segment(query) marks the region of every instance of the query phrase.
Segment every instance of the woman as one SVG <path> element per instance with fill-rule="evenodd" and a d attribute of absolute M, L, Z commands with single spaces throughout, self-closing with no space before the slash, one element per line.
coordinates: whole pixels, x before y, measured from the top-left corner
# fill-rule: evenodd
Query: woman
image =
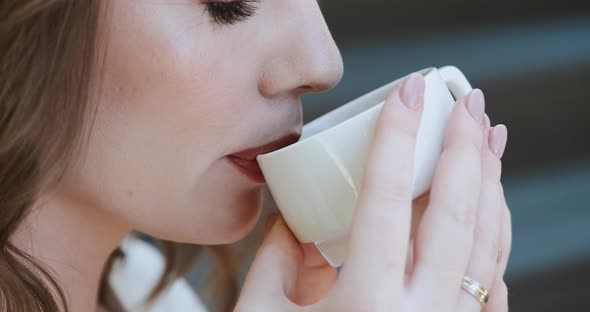
<path fill-rule="evenodd" d="M 5 0 L 0 3 L 0 224 L 0 311 L 114 311 L 121 308 L 97 294 L 109 288 L 121 304 L 128 293 L 117 291 L 117 280 L 133 267 L 113 268 L 109 261 L 122 240 L 134 229 L 163 240 L 204 245 L 228 244 L 243 238 L 252 228 L 260 215 L 263 183 L 253 177 L 238 158 L 240 152 L 275 141 L 279 147 L 296 141 L 302 128 L 300 97 L 305 93 L 327 90 L 337 84 L 342 74 L 341 58 L 315 0 L 163 0 L 159 1 Z M 390 95 L 380 117 L 354 222 L 349 257 L 339 276 L 311 247 L 298 245 L 280 217 L 269 218 L 266 237 L 258 251 L 236 306 L 236 311 L 481 311 L 485 288 L 489 291 L 489 302 L 482 307 L 486 311 L 507 311 L 507 296 L 503 276 L 510 247 L 510 222 L 500 183 L 500 161 L 506 142 L 506 127 L 492 127 L 484 113 L 484 95 L 478 90 L 457 101 L 430 196 L 422 203 L 426 208 L 412 244 L 408 243 L 412 202 L 410 198 L 414 140 L 423 102 L 424 79 L 414 74 Z M 159 297 L 181 292 L 179 297 L 192 302 L 181 285 L 181 290 L 159 291 Z M 466 275 L 479 282 L 470 292 L 461 287 Z M 116 273 L 109 286 L 101 276 Z M 144 275 L 162 269 L 142 267 Z"/>

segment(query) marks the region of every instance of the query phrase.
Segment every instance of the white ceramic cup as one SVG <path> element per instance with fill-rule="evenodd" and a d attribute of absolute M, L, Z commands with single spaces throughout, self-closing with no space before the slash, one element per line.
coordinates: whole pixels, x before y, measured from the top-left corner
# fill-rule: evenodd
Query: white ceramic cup
<path fill-rule="evenodd" d="M 314 243 L 332 267 L 342 265 L 346 256 L 349 231 L 362 182 L 363 172 L 374 133 L 377 118 L 387 94 L 402 82 L 401 78 L 333 110 L 304 126 L 301 141 L 279 150 L 258 156 L 257 160 L 265 177 L 272 195 L 284 219 L 298 240 L 303 243 Z M 430 187 L 438 159 L 441 153 L 444 133 L 456 98 L 462 97 L 473 90 L 463 74 L 456 67 L 448 66 L 439 69 L 431 68 L 419 71 L 425 78 L 424 106 L 416 141 L 413 196 L 415 198 L 427 191 Z"/>

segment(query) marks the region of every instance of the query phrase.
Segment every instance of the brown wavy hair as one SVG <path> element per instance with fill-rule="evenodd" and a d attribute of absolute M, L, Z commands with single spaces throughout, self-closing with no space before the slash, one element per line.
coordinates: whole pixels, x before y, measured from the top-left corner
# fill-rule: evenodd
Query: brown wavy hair
<path fill-rule="evenodd" d="M 97 51 L 101 40 L 98 30 L 108 18 L 107 1 L 93 0 L 1 0 L 0 6 L 0 311 L 55 312 L 68 310 L 66 298 L 55 276 L 40 262 L 16 247 L 10 240 L 40 194 L 58 184 L 66 169 L 79 159 L 92 122 L 99 85 L 101 55 Z M 161 250 L 167 259 L 164 274 L 147 301 L 151 301 L 176 278 L 190 270 L 199 250 L 197 246 L 160 241 Z M 237 294 L 237 281 L 234 261 L 227 249 L 218 246 L 210 249 L 220 268 L 216 277 L 224 292 L 217 307 L 225 312 L 233 308 Z M 106 281 L 113 260 L 122 254 L 117 249 L 105 266 L 99 301 L 114 311 L 122 310 L 109 291 Z"/>

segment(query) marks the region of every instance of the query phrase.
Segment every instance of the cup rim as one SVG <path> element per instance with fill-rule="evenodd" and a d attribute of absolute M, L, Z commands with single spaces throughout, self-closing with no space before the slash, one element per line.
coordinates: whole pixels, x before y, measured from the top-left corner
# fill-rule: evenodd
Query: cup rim
<path fill-rule="evenodd" d="M 384 101 L 380 101 L 373 104 L 364 110 L 335 124 L 310 135 L 304 138 L 300 141 L 275 151 L 257 156 L 257 160 L 276 156 L 300 147 L 308 142 L 312 139 L 329 131 L 338 131 L 338 129 L 344 127 L 358 118 L 363 115 L 368 114 L 371 110 L 380 105 Z M 308 125 L 327 115 L 337 114 L 345 110 L 363 103 L 363 100 L 374 95 L 379 92 L 383 91 L 385 89 L 391 88 L 400 83 L 407 75 L 374 89 L 328 112 L 309 122 Z M 430 67 L 414 72 L 425 76 L 438 69 L 435 67 Z"/>

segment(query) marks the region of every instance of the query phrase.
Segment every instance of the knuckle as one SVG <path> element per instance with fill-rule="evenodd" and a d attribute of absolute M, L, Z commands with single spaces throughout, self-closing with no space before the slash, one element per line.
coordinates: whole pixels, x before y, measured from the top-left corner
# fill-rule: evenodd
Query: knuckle
<path fill-rule="evenodd" d="M 503 300 L 507 300 L 508 296 L 508 288 L 505 282 L 503 281 L 502 280 L 496 290 L 498 292 L 493 295 L 503 298 Z"/>
<path fill-rule="evenodd" d="M 368 168 L 364 182 L 362 186 L 362 193 L 370 198 L 374 200 L 384 201 L 390 204 L 405 204 L 412 201 L 412 190 L 413 186 L 411 180 L 411 174 L 408 172 L 395 174 L 389 171 L 383 170 L 374 167 L 372 168 Z"/>
<path fill-rule="evenodd" d="M 481 171 L 480 156 L 473 147 L 468 147 L 464 146 L 450 146 L 443 150 L 440 160 L 439 166 L 443 166 L 445 170 L 444 174 L 450 178 L 453 177 L 458 177 L 462 179 L 469 179 L 469 183 L 477 183 L 478 188 L 480 185 L 482 176 Z"/>
<path fill-rule="evenodd" d="M 484 176 L 482 180 L 481 187 L 481 195 L 483 200 L 489 201 L 493 201 L 494 205 L 498 207 L 498 209 L 502 209 L 504 205 L 502 201 L 502 187 L 501 183 L 499 179 L 488 179 Z"/>
<path fill-rule="evenodd" d="M 411 194 L 412 186 L 408 183 L 399 182 L 379 183 L 375 183 L 375 180 L 371 180 L 373 181 L 367 183 L 366 187 L 366 191 L 371 198 L 386 202 L 390 205 L 402 204 L 406 204 L 411 202 Z"/>
<path fill-rule="evenodd" d="M 501 190 L 499 187 L 499 181 L 483 181 L 480 193 L 480 204 L 486 211 L 485 215 L 490 216 L 494 216 L 494 219 L 490 220 L 481 220 L 481 222 L 486 222 L 490 223 L 494 226 L 501 226 L 504 221 L 504 207 L 502 201 L 502 195 Z"/>
<path fill-rule="evenodd" d="M 391 125 L 393 134 L 398 136 L 399 140 L 405 143 L 406 146 L 413 146 L 416 144 L 417 128 L 417 124 L 412 123 L 407 121 L 403 122 L 399 122 L 395 124 Z"/>
<path fill-rule="evenodd" d="M 481 154 L 481 147 L 479 143 L 473 140 L 465 140 L 458 144 L 458 148 L 465 151 L 465 152 L 468 156 L 475 157 L 479 159 Z"/>
<path fill-rule="evenodd" d="M 380 134 L 392 135 L 396 135 L 400 137 L 406 138 L 411 143 L 415 141 L 417 134 L 419 119 L 414 116 L 401 116 L 396 112 L 383 112 L 388 115 L 388 118 L 381 118 L 378 123 L 376 131 Z"/>
<path fill-rule="evenodd" d="M 459 132 L 453 136 L 450 137 L 447 141 L 447 148 L 450 149 L 464 150 L 471 154 L 475 155 L 480 159 L 481 151 L 482 140 L 479 135 L 469 135 L 468 131 L 462 131 L 464 132 Z"/>
<path fill-rule="evenodd" d="M 461 225 L 467 228 L 473 228 L 476 223 L 476 213 L 475 209 L 474 209 L 467 207 L 466 208 L 456 209 L 452 212 L 451 216 L 456 223 Z"/>
<path fill-rule="evenodd" d="M 503 187 L 499 175 L 498 178 L 493 180 L 492 185 L 494 189 L 495 194 L 500 200 L 501 202 L 503 199 Z"/>
<path fill-rule="evenodd" d="M 475 240 L 477 241 L 477 245 L 481 248 L 485 254 L 485 258 L 489 260 L 490 263 L 495 263 L 498 257 L 498 250 L 500 247 L 500 239 L 498 233 L 500 232 L 494 230 L 494 228 L 490 227 L 484 226 L 480 223 L 477 223 L 475 231 Z"/>
<path fill-rule="evenodd" d="M 429 258 L 423 258 L 419 268 L 424 276 L 429 276 L 433 279 L 444 281 L 449 281 L 456 280 L 456 277 L 465 274 L 465 264 L 460 261 L 441 261 L 438 259 L 429 257 Z"/>
<path fill-rule="evenodd" d="M 458 202 L 442 209 L 443 215 L 447 218 L 453 223 L 462 227 L 469 231 L 473 229 L 476 223 L 477 219 L 477 213 L 475 208 L 473 204 L 466 202 Z"/>
<path fill-rule="evenodd" d="M 508 303 L 508 289 L 505 283 L 501 278 L 494 283 L 493 287 L 490 291 L 489 295 L 492 301 L 487 304 L 491 304 L 491 306 L 487 309 L 491 311 L 506 312 L 509 310 Z"/>
<path fill-rule="evenodd" d="M 416 145 L 416 141 L 417 129 L 407 124 L 407 122 L 397 122 L 393 121 L 385 125 L 382 125 L 379 131 L 378 135 L 383 137 L 376 141 L 386 144 L 391 145 L 395 145 L 395 149 L 412 149 Z"/>
<path fill-rule="evenodd" d="M 482 177 L 484 181 L 493 181 L 493 183 L 497 184 L 499 190 L 502 190 L 501 184 L 500 179 L 501 181 L 502 167 L 501 162 L 499 158 L 495 157 L 484 157 L 482 166 L 483 168 L 483 175 Z"/>

